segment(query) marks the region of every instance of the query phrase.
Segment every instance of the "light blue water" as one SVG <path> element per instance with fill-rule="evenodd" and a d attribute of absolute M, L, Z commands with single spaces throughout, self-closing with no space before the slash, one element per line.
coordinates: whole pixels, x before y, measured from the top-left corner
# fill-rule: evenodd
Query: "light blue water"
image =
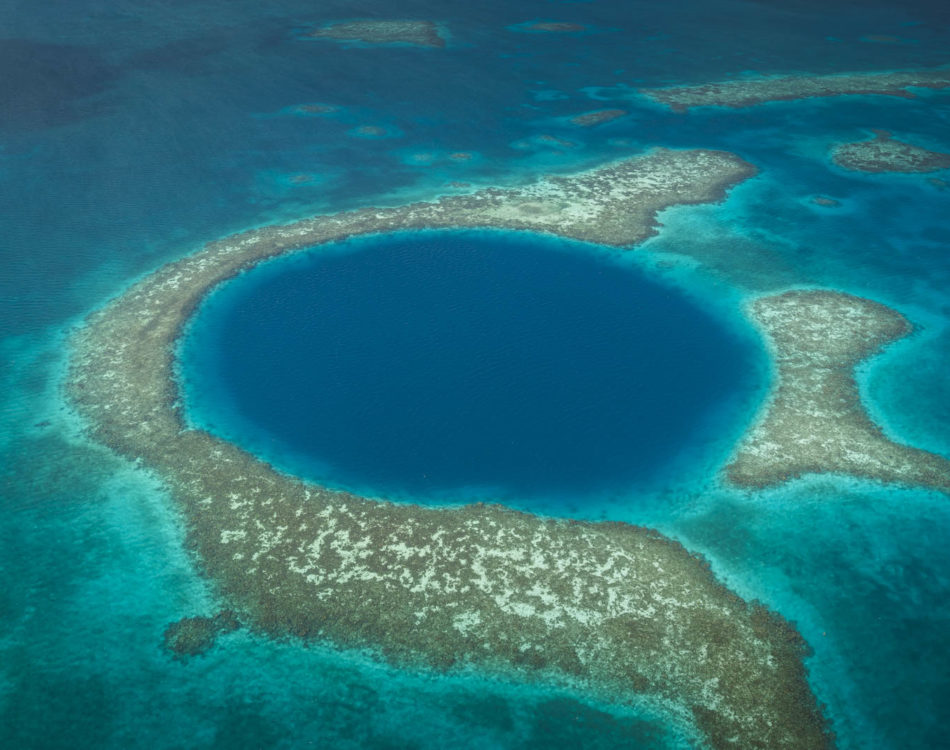
<path fill-rule="evenodd" d="M 584 706 L 549 691 L 392 673 L 343 657 L 234 634 L 207 656 L 182 666 L 158 648 L 166 623 L 221 606 L 182 550 L 180 520 L 155 481 L 86 442 L 63 408 L 58 389 L 65 330 L 136 277 L 212 238 L 241 228 L 346 207 L 458 191 L 450 183 L 515 184 L 538 172 L 592 165 L 654 144 L 732 149 L 763 169 L 721 206 L 674 209 L 663 213 L 664 230 L 639 252 L 656 275 L 732 311 L 744 295 L 796 285 L 826 285 L 868 295 L 907 313 L 921 328 L 914 341 L 861 376 L 876 413 L 893 433 L 945 453 L 950 440 L 946 409 L 950 272 L 950 193 L 917 176 L 864 176 L 842 172 L 827 161 L 827 146 L 881 127 L 932 148 L 950 151 L 950 94 L 924 91 L 919 99 L 848 98 L 674 115 L 635 97 L 636 87 L 741 74 L 900 68 L 948 62 L 950 14 L 946 2 L 716 2 L 441 3 L 257 2 L 12 2 L 0 2 L 0 106 L 0 336 L 0 569 L 7 584 L 0 588 L 0 745 L 43 748 L 158 747 L 662 747 L 674 742 L 661 729 L 615 709 Z M 715 488 L 713 465 L 700 483 L 603 505 L 605 515 L 657 527 L 711 558 L 715 571 L 744 596 L 760 598 L 796 622 L 817 653 L 810 663 L 814 688 L 829 707 L 842 747 L 928 748 L 946 745 L 942 707 L 950 704 L 946 498 L 828 479 L 751 497 Z M 300 39 L 300 30 L 335 19 L 393 14 L 439 20 L 452 34 L 446 50 L 347 48 Z M 626 108 L 629 116 L 590 130 L 569 126 L 569 115 L 607 107 Z M 523 34 L 508 28 L 536 20 L 561 20 L 588 25 L 585 34 Z M 294 106 L 317 101 L 340 107 L 328 115 L 293 115 Z M 352 135 L 362 125 L 381 127 L 391 137 L 372 139 Z M 842 205 L 827 210 L 809 202 L 816 193 L 837 198 Z M 553 135 L 575 145 L 553 148 L 539 135 Z M 863 41 L 867 35 L 892 35 L 894 43 Z"/>
<path fill-rule="evenodd" d="M 595 516 L 598 496 L 681 486 L 712 462 L 724 462 L 732 447 L 729 438 L 746 428 L 764 387 L 765 355 L 750 328 L 743 339 L 675 287 L 655 280 L 599 250 L 538 235 L 509 232 L 420 232 L 358 241 L 268 263 L 227 283 L 212 296 L 191 327 L 180 360 L 190 419 L 250 449 L 280 467 L 321 483 L 389 498 L 509 501 L 546 511 L 568 499 L 589 503 Z"/>

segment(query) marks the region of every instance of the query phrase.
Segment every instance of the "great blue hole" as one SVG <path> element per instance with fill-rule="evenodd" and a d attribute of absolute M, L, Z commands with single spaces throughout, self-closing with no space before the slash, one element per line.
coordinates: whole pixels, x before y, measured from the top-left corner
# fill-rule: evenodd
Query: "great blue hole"
<path fill-rule="evenodd" d="M 762 381 L 762 352 L 757 340 L 677 288 L 622 260 L 623 253 L 526 233 L 449 231 L 377 236 L 320 247 L 265 263 L 223 284 L 205 300 L 185 334 L 180 353 L 180 371 L 188 421 L 242 446 L 280 469 L 329 486 L 375 497 L 426 502 L 496 500 L 533 505 L 570 498 L 577 501 L 675 485 L 699 474 L 727 448 Z"/>

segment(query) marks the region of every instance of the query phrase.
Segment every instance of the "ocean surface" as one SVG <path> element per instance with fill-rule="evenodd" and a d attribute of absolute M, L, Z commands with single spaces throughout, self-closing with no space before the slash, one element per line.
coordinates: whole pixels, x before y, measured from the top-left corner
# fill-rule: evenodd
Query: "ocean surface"
<path fill-rule="evenodd" d="M 184 616 L 213 613 L 222 606 L 183 548 L 183 523 L 159 480 L 87 439 L 62 399 L 67 337 L 85 316 L 155 267 L 193 251 L 202 243 L 253 226 L 359 206 L 394 205 L 485 185 L 517 185 L 549 172 L 571 172 L 657 146 L 722 148 L 739 154 L 762 170 L 721 204 L 663 211 L 661 232 L 627 253 L 500 232 L 384 237 L 261 267 L 212 294 L 188 342 L 223 326 L 268 283 L 312 300 L 326 273 L 389 273 L 383 297 L 397 304 L 399 283 L 426 290 L 426 299 L 465 274 L 466 297 L 474 306 L 482 270 L 513 294 L 555 295 L 561 273 L 581 281 L 571 302 L 576 316 L 546 295 L 517 351 L 560 359 L 572 341 L 601 347 L 592 358 L 619 356 L 607 343 L 622 335 L 676 357 L 707 357 L 705 370 L 721 379 L 686 383 L 703 406 L 684 410 L 682 451 L 627 465 L 590 442 L 575 446 L 597 470 L 547 483 L 537 463 L 509 466 L 514 474 L 464 474 L 441 462 L 431 486 L 356 449 L 359 435 L 346 434 L 339 455 L 285 459 L 337 484 L 399 498 L 498 497 L 536 512 L 627 521 L 661 530 L 711 561 L 713 572 L 742 597 L 759 599 L 794 622 L 813 649 L 808 675 L 843 748 L 946 748 L 945 707 L 950 705 L 950 497 L 829 476 L 742 494 L 720 485 L 716 471 L 770 377 L 760 343 L 741 315 L 742 301 L 791 287 L 829 287 L 869 297 L 904 312 L 916 332 L 859 374 L 866 405 L 888 435 L 950 457 L 950 176 L 846 173 L 829 162 L 833 143 L 867 138 L 872 127 L 938 151 L 950 151 L 950 91 L 923 91 L 915 98 L 857 96 L 672 113 L 636 95 L 639 87 L 777 73 L 891 70 L 948 64 L 950 7 L 941 2 L 0 2 L 0 746 L 13 748 L 673 748 L 683 741 L 659 719 L 536 684 L 396 671 L 359 656 L 239 633 L 223 637 L 212 652 L 176 662 L 161 647 L 164 628 Z M 305 38 L 317 25 L 354 18 L 431 18 L 445 31 L 445 49 L 341 44 Z M 643 324 L 638 296 L 708 333 L 657 342 Z M 332 374 L 316 361 L 342 330 L 307 328 L 315 386 Z M 582 129 L 570 117 L 604 107 L 628 112 L 610 123 Z M 193 420 L 212 419 L 197 368 L 189 404 Z M 371 281 L 353 274 L 326 294 L 369 294 Z M 257 441 L 236 408 L 215 427 Z M 529 30 L 531 22 L 577 22 L 582 32 L 547 34 Z M 620 389 L 629 360 L 609 372 L 574 371 Z M 342 315 L 381 313 L 341 298 Z M 394 383 L 360 373 L 381 398 Z M 455 249 L 447 266 L 432 249 L 448 241 Z M 617 316 L 610 335 L 596 327 L 607 313 Z M 423 264 L 396 263 L 402 256 L 430 253 Z M 833 197 L 838 206 L 817 206 L 814 196 Z"/>

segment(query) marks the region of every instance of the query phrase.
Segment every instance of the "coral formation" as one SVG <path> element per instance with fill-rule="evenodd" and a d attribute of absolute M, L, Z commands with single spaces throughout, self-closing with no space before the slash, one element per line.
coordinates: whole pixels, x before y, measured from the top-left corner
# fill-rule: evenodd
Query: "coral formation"
<path fill-rule="evenodd" d="M 332 23 L 310 32 L 309 36 L 320 39 L 326 39 L 343 42 L 356 41 L 368 44 L 406 44 L 415 46 L 441 48 L 445 46 L 445 41 L 435 23 L 425 20 L 358 20 L 354 21 Z"/>
<path fill-rule="evenodd" d="M 198 616 L 182 619 L 169 625 L 164 632 L 164 645 L 177 658 L 184 658 L 204 653 L 212 647 L 220 634 L 232 632 L 240 627 L 236 614 L 230 610 L 224 610 L 212 617 Z"/>
<path fill-rule="evenodd" d="M 950 68 L 926 70 L 876 73 L 855 73 L 820 75 L 799 75 L 749 78 L 695 85 L 640 89 L 640 93 L 661 104 L 665 104 L 675 111 L 684 112 L 693 107 L 716 106 L 738 108 L 754 106 L 765 102 L 846 95 L 886 95 L 913 98 L 910 88 L 917 87 L 938 89 L 950 86 Z"/>
<path fill-rule="evenodd" d="M 590 127 L 611 121 L 627 114 L 626 110 L 620 109 L 604 109 L 580 114 L 571 118 L 571 123 L 583 127 Z"/>
<path fill-rule="evenodd" d="M 649 701 L 716 747 L 822 748 L 833 741 L 807 681 L 803 661 L 809 650 L 793 627 L 758 603 L 745 602 L 717 581 L 704 561 L 655 531 L 626 524 L 551 520 L 490 504 L 440 509 L 373 501 L 311 485 L 282 474 L 236 446 L 184 423 L 175 375 L 175 345 L 188 319 L 211 288 L 269 257 L 360 234 L 435 227 L 496 227 L 540 231 L 623 248 L 654 234 L 657 212 L 668 205 L 716 201 L 756 169 L 732 154 L 713 151 L 657 151 L 570 177 L 549 177 L 517 189 L 495 189 L 393 208 L 371 208 L 250 231 L 220 240 L 145 277 L 86 321 L 74 337 L 68 394 L 98 440 L 159 474 L 182 510 L 196 558 L 247 623 L 264 634 L 325 640 L 339 647 L 369 649 L 393 663 L 441 670 L 474 668 L 516 679 L 545 679 L 623 702 Z M 172 644 L 185 651 L 203 648 L 209 623 L 190 621 L 170 634 Z"/>
<path fill-rule="evenodd" d="M 950 461 L 938 455 L 892 441 L 871 421 L 863 407 L 853 369 L 887 344 L 911 332 L 911 326 L 902 315 L 888 307 L 866 299 L 832 291 L 816 290 L 791 292 L 757 299 L 750 307 L 750 316 L 769 338 L 777 366 L 776 382 L 762 416 L 740 445 L 726 473 L 734 484 L 750 487 L 773 485 L 807 474 L 837 472 L 882 481 L 924 486 L 950 492 Z"/>
<path fill-rule="evenodd" d="M 950 154 L 928 150 L 921 147 L 894 139 L 887 130 L 873 130 L 874 137 L 869 140 L 840 144 L 832 150 L 832 158 L 835 164 L 849 170 L 874 173 L 889 172 L 919 173 L 937 171 L 950 168 Z"/>

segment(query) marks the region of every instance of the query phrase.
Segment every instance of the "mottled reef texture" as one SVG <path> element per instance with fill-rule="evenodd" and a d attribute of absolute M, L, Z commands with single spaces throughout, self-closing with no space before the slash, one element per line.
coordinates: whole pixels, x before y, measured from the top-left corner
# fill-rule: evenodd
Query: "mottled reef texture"
<path fill-rule="evenodd" d="M 777 366 L 776 383 L 761 418 L 740 446 L 726 474 L 737 485 L 762 488 L 810 473 L 840 472 L 875 480 L 925 486 L 950 492 L 950 462 L 943 457 L 889 440 L 867 415 L 861 401 L 853 369 L 889 343 L 910 333 L 911 326 L 901 314 L 876 302 L 841 293 L 826 291 L 795 291 L 756 300 L 749 309 L 750 316 L 768 337 Z"/>
<path fill-rule="evenodd" d="M 293 108 L 293 111 L 298 114 L 313 115 L 331 114 L 340 111 L 340 106 L 320 103 L 308 103 L 299 105 Z"/>
<path fill-rule="evenodd" d="M 580 24 L 568 22 L 538 22 L 524 26 L 525 29 L 530 31 L 552 33 L 568 33 L 585 31 L 587 27 Z"/>
<path fill-rule="evenodd" d="M 426 20 L 358 20 L 354 21 L 332 23 L 310 32 L 310 37 L 344 42 L 355 41 L 371 44 L 407 44 L 417 46 L 441 48 L 445 46 L 445 41 L 440 34 L 437 24 Z"/>
<path fill-rule="evenodd" d="M 571 123 L 583 127 L 591 127 L 614 120 L 627 114 L 626 110 L 620 109 L 604 109 L 580 114 L 571 118 Z"/>
<path fill-rule="evenodd" d="M 184 618 L 168 626 L 165 631 L 164 638 L 165 647 L 177 658 L 184 658 L 202 654 L 211 648 L 220 634 L 232 632 L 239 628 L 240 624 L 235 613 L 230 610 L 225 610 L 212 617 L 199 616 Z"/>
<path fill-rule="evenodd" d="M 927 150 L 921 147 L 894 139 L 887 130 L 873 130 L 874 136 L 871 140 L 840 144 L 832 150 L 832 159 L 837 165 L 849 170 L 875 173 L 888 172 L 916 173 L 937 171 L 950 168 L 950 154 Z"/>
<path fill-rule="evenodd" d="M 868 94 L 914 97 L 909 88 L 920 87 L 939 89 L 950 86 L 950 67 L 937 69 L 896 72 L 836 74 L 815 76 L 801 75 L 743 79 L 689 86 L 676 86 L 664 88 L 641 89 L 640 93 L 679 112 L 684 112 L 693 107 L 714 106 L 737 108 L 749 107 L 767 102 L 831 96 Z"/>
<path fill-rule="evenodd" d="M 203 567 L 244 621 L 263 633 L 328 641 L 342 648 L 367 648 L 396 664 L 444 670 L 474 668 L 518 679 L 542 679 L 591 691 L 614 701 L 651 701 L 717 748 L 822 748 L 833 743 L 802 667 L 808 648 L 792 626 L 760 605 L 743 601 L 716 581 L 704 561 L 654 531 L 629 525 L 546 519 L 490 504 L 441 509 L 378 502 L 320 488 L 281 474 L 237 447 L 183 423 L 174 371 L 174 347 L 185 323 L 209 289 L 265 258 L 358 234 L 430 227 L 494 227 L 535 230 L 616 246 L 635 244 L 655 232 L 655 213 L 667 205 L 721 200 L 730 186 L 754 174 L 754 167 L 723 151 L 659 151 L 572 177 L 551 177 L 519 189 L 497 189 L 395 208 L 361 210 L 248 232 L 210 244 L 200 252 L 159 269 L 92 316 L 75 335 L 68 393 L 97 439 L 162 476 L 188 522 L 189 542 Z"/>

